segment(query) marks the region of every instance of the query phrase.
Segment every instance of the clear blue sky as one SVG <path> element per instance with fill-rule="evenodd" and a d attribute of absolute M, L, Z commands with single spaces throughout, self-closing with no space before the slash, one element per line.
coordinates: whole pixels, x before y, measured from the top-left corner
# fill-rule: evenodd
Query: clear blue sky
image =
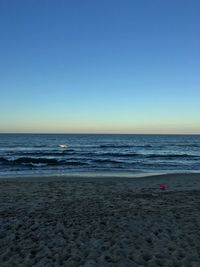
<path fill-rule="evenodd" d="M 67 132 L 148 133 L 200 133 L 200 0 L 194 0 L 94 0 L 0 0 L 0 132 Z"/>

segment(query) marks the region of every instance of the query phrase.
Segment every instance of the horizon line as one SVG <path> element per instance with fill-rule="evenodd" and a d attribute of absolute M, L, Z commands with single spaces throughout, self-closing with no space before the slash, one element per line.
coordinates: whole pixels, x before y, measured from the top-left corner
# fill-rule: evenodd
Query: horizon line
<path fill-rule="evenodd" d="M 78 132 L 65 132 L 67 133 L 59 132 L 0 132 L 0 134 L 34 134 L 48 134 L 57 135 L 55 134 L 62 135 L 200 135 L 200 133 L 108 133 L 104 132 L 102 133 L 82 132 L 84 133 Z"/>

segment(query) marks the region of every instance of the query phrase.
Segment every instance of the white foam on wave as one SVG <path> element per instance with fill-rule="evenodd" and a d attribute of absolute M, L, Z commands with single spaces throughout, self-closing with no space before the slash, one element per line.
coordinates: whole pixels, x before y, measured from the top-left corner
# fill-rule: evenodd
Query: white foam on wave
<path fill-rule="evenodd" d="M 30 163 L 30 165 L 32 165 L 34 167 L 41 167 L 48 166 L 48 164 L 46 163 Z M 25 164 L 23 165 L 27 165 L 29 164 Z"/>

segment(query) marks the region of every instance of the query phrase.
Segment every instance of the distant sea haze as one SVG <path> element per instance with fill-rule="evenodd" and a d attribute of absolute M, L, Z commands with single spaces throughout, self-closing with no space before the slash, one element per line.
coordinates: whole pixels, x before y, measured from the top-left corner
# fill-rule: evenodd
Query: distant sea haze
<path fill-rule="evenodd" d="M 135 135 L 75 134 L 0 134 L 0 176 L 53 174 L 57 175 L 70 174 L 76 174 L 83 175 L 87 174 L 112 175 L 128 176 L 132 175 L 153 173 L 186 172 L 200 171 L 200 135 Z"/>

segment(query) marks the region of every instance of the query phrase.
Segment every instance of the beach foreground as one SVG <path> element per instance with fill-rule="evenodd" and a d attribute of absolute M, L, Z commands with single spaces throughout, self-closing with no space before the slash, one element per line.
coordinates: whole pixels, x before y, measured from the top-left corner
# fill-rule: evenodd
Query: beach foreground
<path fill-rule="evenodd" d="M 130 179 L 98 178 L 58 178 L 54 177 L 48 178 L 0 179 L 0 266 L 35 266 L 39 267 L 62 266 L 73 267 L 78 266 L 91 267 L 100 266 L 104 267 L 113 266 L 200 266 L 200 174 L 173 174 L 150 177 Z M 160 183 L 167 183 L 167 190 L 163 191 L 159 189 Z"/>

